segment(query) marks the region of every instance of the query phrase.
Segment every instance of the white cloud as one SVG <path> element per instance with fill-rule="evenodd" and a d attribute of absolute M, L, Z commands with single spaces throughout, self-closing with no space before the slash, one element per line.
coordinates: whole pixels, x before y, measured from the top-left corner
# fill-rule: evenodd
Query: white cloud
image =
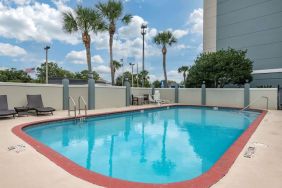
<path fill-rule="evenodd" d="M 103 58 L 99 55 L 94 55 L 92 58 L 94 63 L 99 63 L 100 64 L 104 62 Z"/>
<path fill-rule="evenodd" d="M 17 5 L 22 5 L 29 4 L 34 1 L 32 0 L 4 0 L 3 2 L 7 4 L 12 3 L 13 3 Z"/>
<path fill-rule="evenodd" d="M 78 51 L 74 51 L 74 50 L 70 52 L 65 56 L 65 58 L 66 60 L 74 64 L 86 64 L 87 60 L 86 62 L 86 50 Z M 92 64 L 93 63 L 95 63 L 100 64 L 104 62 L 103 58 L 99 55 L 95 55 L 91 57 Z"/>
<path fill-rule="evenodd" d="M 156 80 L 160 80 L 159 76 L 153 75 L 155 74 L 150 74 L 149 76 L 150 78 L 150 82 L 154 82 Z"/>
<path fill-rule="evenodd" d="M 146 22 L 142 17 L 136 15 L 134 16 L 133 16 L 131 21 L 128 25 L 120 27 L 118 30 L 119 36 L 121 39 L 125 39 L 136 38 L 141 36 L 141 26 L 143 23 L 147 24 L 147 20 Z M 146 30 L 150 30 L 148 27 Z"/>
<path fill-rule="evenodd" d="M 194 33 L 203 34 L 203 9 L 201 8 L 197 9 L 195 9 L 190 15 L 188 20 L 188 24 L 191 25 L 191 33 Z"/>
<path fill-rule="evenodd" d="M 0 70 L 5 70 L 9 68 L 6 67 L 0 67 Z"/>
<path fill-rule="evenodd" d="M 172 80 L 177 82 L 180 83 L 183 79 L 182 74 L 179 74 L 178 71 L 174 70 L 171 70 L 167 72 L 168 80 Z M 151 74 L 149 75 L 150 79 L 151 82 L 155 82 L 153 81 L 158 80 L 160 81 L 164 79 L 163 73 L 161 71 L 161 73 L 157 75 L 155 74 Z"/>
<path fill-rule="evenodd" d="M 168 70 L 167 77 L 168 75 L 168 80 L 173 80 L 177 82 L 181 82 L 183 80 L 182 75 L 177 72 L 179 71 L 174 70 L 170 70 L 169 72 Z"/>
<path fill-rule="evenodd" d="M 28 1 L 23 1 L 17 0 L 19 4 L 20 2 L 24 3 L 20 6 L 11 6 L 4 4 L 0 2 L 0 35 L 3 37 L 15 39 L 22 41 L 50 42 L 53 40 L 56 40 L 71 44 L 76 44 L 80 42 L 78 34 L 69 35 L 63 32 L 62 27 L 62 17 L 61 10 L 72 10 L 63 4 L 63 1 L 58 0 L 54 1 L 57 7 L 58 8 L 51 7 L 50 5 L 36 2 L 32 3 Z"/>
<path fill-rule="evenodd" d="M 93 70 L 99 73 L 100 74 L 109 74 L 110 72 L 110 68 L 107 66 L 103 65 L 99 65 L 99 66 L 93 68 Z"/>
<path fill-rule="evenodd" d="M 0 43 L 0 56 L 18 57 L 21 56 L 26 55 L 27 53 L 24 49 L 18 46 L 16 46 L 6 43 Z"/>
<path fill-rule="evenodd" d="M 178 39 L 179 39 L 187 35 L 188 35 L 189 31 L 187 30 L 182 30 L 179 29 L 172 31 L 173 35 Z"/>

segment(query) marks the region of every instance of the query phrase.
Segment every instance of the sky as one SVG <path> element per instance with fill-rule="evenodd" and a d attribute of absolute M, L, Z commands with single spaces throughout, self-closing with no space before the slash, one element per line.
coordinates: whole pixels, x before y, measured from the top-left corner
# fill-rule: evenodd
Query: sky
<path fill-rule="evenodd" d="M 159 32 L 170 30 L 179 41 L 174 45 L 168 48 L 167 59 L 167 66 L 168 80 L 182 81 L 182 75 L 177 72 L 177 69 L 183 65 L 192 65 L 198 54 L 202 52 L 203 24 L 203 0 L 122 0 L 124 7 L 124 13 L 133 15 L 132 22 L 128 25 L 124 25 L 118 22 L 117 31 L 114 37 L 113 54 L 115 60 L 123 59 L 124 66 L 117 73 L 118 75 L 125 71 L 130 71 L 129 61 L 135 63 L 134 71 L 137 71 L 137 63 L 140 72 L 142 65 L 142 37 L 140 28 L 142 23 L 146 23 L 148 26 L 145 38 L 145 69 L 149 71 L 150 81 L 163 79 L 162 57 L 161 48 L 153 43 L 153 37 Z M 0 69 L 12 68 L 21 69 L 37 67 L 45 61 L 45 54 L 44 47 L 47 45 L 51 46 L 49 53 L 49 61 L 55 62 L 65 69 L 75 72 L 81 71 L 87 69 L 85 50 L 81 40 L 81 33 L 68 34 L 63 31 L 62 26 L 62 12 L 68 11 L 72 11 L 79 5 L 94 8 L 97 3 L 104 0 L 96 1 L 98 0 L 0 0 Z M 110 80 L 108 32 L 104 32 L 96 34 L 91 33 L 91 53 L 93 70 L 97 71 L 103 79 Z"/>

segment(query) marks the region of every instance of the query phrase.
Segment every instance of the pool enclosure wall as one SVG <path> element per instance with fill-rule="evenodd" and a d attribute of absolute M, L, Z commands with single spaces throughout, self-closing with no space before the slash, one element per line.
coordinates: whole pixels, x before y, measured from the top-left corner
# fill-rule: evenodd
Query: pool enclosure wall
<path fill-rule="evenodd" d="M 210 106 L 219 106 L 243 108 L 247 104 L 251 104 L 250 108 L 266 109 L 266 96 L 268 99 L 268 109 L 277 109 L 277 88 L 251 88 L 246 90 L 246 88 L 207 88 L 203 90 L 202 88 L 179 88 L 177 92 L 175 88 L 155 88 L 155 90 L 159 90 L 162 99 L 168 100 L 172 103 L 177 103 L 189 105 L 200 105 L 204 104 Z M 42 84 L 8 83 L 0 82 L 0 95 L 7 95 L 8 97 L 9 108 L 25 106 L 27 102 L 26 95 L 29 94 L 41 94 L 45 106 L 51 106 L 58 110 L 63 110 L 63 85 Z M 95 86 L 95 95 L 91 97 L 95 98 L 95 109 L 109 108 L 126 107 L 126 87 L 110 86 Z M 88 104 L 88 85 L 69 85 L 69 95 L 72 96 L 77 103 L 79 95 L 83 97 Z M 131 94 L 135 95 L 152 94 L 152 88 L 130 88 Z"/>

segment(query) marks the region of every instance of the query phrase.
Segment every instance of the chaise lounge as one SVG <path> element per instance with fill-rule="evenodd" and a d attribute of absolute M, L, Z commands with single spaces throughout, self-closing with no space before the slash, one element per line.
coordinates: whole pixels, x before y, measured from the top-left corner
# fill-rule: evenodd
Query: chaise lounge
<path fill-rule="evenodd" d="M 51 107 L 44 107 L 42 100 L 42 99 L 41 95 L 27 95 L 27 99 L 28 103 L 27 106 L 29 109 L 30 110 L 34 110 L 36 111 L 36 115 L 50 113 L 53 115 L 53 111 L 55 111 L 55 109 Z"/>
<path fill-rule="evenodd" d="M 15 110 L 9 110 L 8 107 L 7 95 L 0 95 L 0 117 L 13 116 L 14 118 L 16 113 L 17 114 Z"/>

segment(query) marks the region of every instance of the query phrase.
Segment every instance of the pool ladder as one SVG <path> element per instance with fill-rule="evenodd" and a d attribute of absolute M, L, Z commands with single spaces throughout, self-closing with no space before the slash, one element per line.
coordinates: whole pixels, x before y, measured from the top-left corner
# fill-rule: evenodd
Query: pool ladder
<path fill-rule="evenodd" d="M 79 116 L 81 114 L 81 110 L 84 110 L 85 114 L 86 117 L 87 113 L 87 105 L 84 98 L 81 96 L 79 96 L 78 101 L 78 110 L 79 114 L 78 112 Z M 77 106 L 73 97 L 69 96 L 69 105 L 70 103 L 70 101 L 73 105 L 73 110 L 70 108 L 70 104 L 68 108 L 68 116 L 70 116 L 70 112 L 72 111 L 74 111 L 74 116 L 76 120 L 77 116 Z M 84 108 L 81 108 L 81 101 L 84 105 Z"/>
<path fill-rule="evenodd" d="M 74 111 L 74 115 L 75 119 L 77 118 L 76 109 L 76 104 L 73 98 L 74 97 L 69 96 L 69 100 L 68 111 L 68 116 L 70 116 L 70 112 L 73 111 Z M 73 106 L 73 110 L 70 109 L 70 102 L 72 102 Z"/>
<path fill-rule="evenodd" d="M 81 114 L 81 110 L 84 110 L 85 114 L 86 117 L 87 113 L 87 105 L 84 98 L 81 96 L 79 96 L 78 100 L 78 104 L 79 116 Z M 81 104 L 81 100 L 83 102 L 84 108 L 84 109 L 79 107 L 81 106 Z"/>
<path fill-rule="evenodd" d="M 265 96 L 261 96 L 257 98 L 251 103 L 239 111 L 242 111 L 240 112 L 244 111 L 249 108 L 249 107 L 257 102 L 258 102 L 258 100 L 262 98 L 266 99 L 266 108 L 268 111 L 269 105 L 269 98 Z"/>

